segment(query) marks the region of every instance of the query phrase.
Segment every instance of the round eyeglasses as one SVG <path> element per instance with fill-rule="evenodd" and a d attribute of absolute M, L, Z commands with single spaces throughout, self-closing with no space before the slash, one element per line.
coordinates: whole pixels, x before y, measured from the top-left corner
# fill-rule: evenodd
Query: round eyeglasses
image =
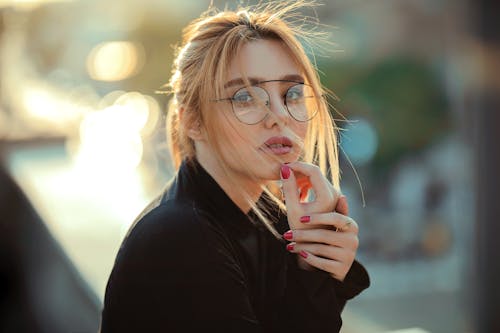
<path fill-rule="evenodd" d="M 268 92 L 263 88 L 257 85 L 248 87 L 244 87 L 238 90 L 234 93 L 233 97 L 215 100 L 213 101 L 217 101 L 231 100 L 233 111 L 237 119 L 243 123 L 250 125 L 256 124 L 262 121 L 269 115 L 270 97 Z M 291 82 L 296 84 L 289 87 L 283 97 L 285 107 L 292 118 L 300 122 L 305 122 L 310 120 L 317 114 L 318 108 L 318 101 L 312 87 L 306 84 L 283 80 L 271 80 L 259 82 L 259 84 L 270 82 Z"/>

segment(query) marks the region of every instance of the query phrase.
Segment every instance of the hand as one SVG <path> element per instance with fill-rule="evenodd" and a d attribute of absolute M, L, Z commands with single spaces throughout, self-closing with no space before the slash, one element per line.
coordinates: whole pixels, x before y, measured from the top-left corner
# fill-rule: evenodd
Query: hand
<path fill-rule="evenodd" d="M 300 162 L 295 162 L 282 167 L 283 191 L 285 196 L 289 222 L 291 229 L 284 234 L 284 238 L 292 242 L 286 248 L 291 252 L 299 254 L 299 264 L 303 269 L 317 268 L 327 272 L 339 281 L 343 281 L 353 263 L 358 246 L 358 224 L 348 216 L 348 206 L 345 196 L 339 194 L 322 174 L 317 166 Z M 311 201 L 305 201 L 304 189 L 313 190 L 316 197 Z"/>
<path fill-rule="evenodd" d="M 294 162 L 282 166 L 282 190 L 285 197 L 285 202 L 287 209 L 287 215 L 289 224 L 292 229 L 300 229 L 309 228 L 308 226 L 300 222 L 300 217 L 309 213 L 325 213 L 334 211 L 340 194 L 333 186 L 323 175 L 320 169 L 315 165 L 302 162 Z"/>

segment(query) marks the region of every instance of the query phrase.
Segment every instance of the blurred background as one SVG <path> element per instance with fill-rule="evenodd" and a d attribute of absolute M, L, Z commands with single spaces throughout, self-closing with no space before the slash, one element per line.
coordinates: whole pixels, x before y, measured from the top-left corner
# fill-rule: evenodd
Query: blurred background
<path fill-rule="evenodd" d="M 498 273 L 498 266 L 481 256 L 495 248 L 490 241 L 497 227 L 482 221 L 499 215 L 481 215 L 477 210 L 484 201 L 477 198 L 498 180 L 486 177 L 495 174 L 498 115 L 499 59 L 499 36 L 493 1 L 451 0 L 340 0 L 328 2 L 306 15 L 318 15 L 335 47 L 315 51 L 322 82 L 341 98 L 332 104 L 347 120 L 334 113 L 339 120 L 343 190 L 349 199 L 352 215 L 361 226 L 359 257 L 371 274 L 372 286 L 345 307 L 343 333 L 378 332 L 499 332 L 498 307 L 499 289 L 480 289 L 490 281 L 480 278 Z M 0 158 L 5 171 L 0 182 L 0 285 L 0 332 L 96 332 L 106 283 L 124 234 L 140 210 L 159 192 L 172 174 L 165 142 L 164 120 L 168 95 L 157 93 L 169 79 L 174 45 L 180 42 L 182 28 L 209 7 L 210 0 L 146 0 L 26 1 L 0 0 Z M 234 1 L 213 1 L 216 6 L 234 8 Z"/>

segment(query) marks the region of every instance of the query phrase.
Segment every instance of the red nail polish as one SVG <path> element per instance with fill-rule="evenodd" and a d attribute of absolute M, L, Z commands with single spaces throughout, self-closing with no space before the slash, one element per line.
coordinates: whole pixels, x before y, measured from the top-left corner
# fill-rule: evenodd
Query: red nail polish
<path fill-rule="evenodd" d="M 310 221 L 310 216 L 303 216 L 301 217 L 300 218 L 300 222 L 305 223 L 311 222 Z"/>
<path fill-rule="evenodd" d="M 286 165 L 282 165 L 281 168 L 281 173 L 282 179 L 288 179 L 290 175 L 290 168 Z"/>
<path fill-rule="evenodd" d="M 308 253 L 302 250 L 303 251 L 300 251 L 299 255 L 300 253 L 300 257 L 301 255 L 303 258 L 307 258 L 308 257 Z"/>
<path fill-rule="evenodd" d="M 290 230 L 290 231 L 285 232 L 283 235 L 283 237 L 287 240 L 291 240 L 293 237 L 293 231 Z"/>
<path fill-rule="evenodd" d="M 286 249 L 289 251 L 293 251 L 294 249 L 294 244 L 287 244 Z"/>

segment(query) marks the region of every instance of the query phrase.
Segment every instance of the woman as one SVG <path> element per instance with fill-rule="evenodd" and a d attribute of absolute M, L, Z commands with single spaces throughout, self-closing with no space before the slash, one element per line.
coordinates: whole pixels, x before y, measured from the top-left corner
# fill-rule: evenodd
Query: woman
<path fill-rule="evenodd" d="M 297 39 L 302 32 L 285 21 L 300 18 L 296 10 L 302 5 L 298 2 L 237 11 L 209 12 L 191 23 L 184 31 L 184 39 L 175 62 L 170 84 L 174 96 L 169 111 L 167 125 L 170 147 L 177 172 L 164 193 L 138 219 L 122 244 L 107 286 L 102 321 L 102 332 L 170 332 L 203 330 L 213 332 L 339 332 L 342 323 L 340 314 L 347 300 L 358 294 L 369 285 L 368 275 L 362 266 L 354 260 L 358 244 L 358 226 L 348 215 L 347 201 L 339 192 L 339 174 L 334 128 L 317 74 Z M 330 180 L 325 176 L 328 167 Z"/>

